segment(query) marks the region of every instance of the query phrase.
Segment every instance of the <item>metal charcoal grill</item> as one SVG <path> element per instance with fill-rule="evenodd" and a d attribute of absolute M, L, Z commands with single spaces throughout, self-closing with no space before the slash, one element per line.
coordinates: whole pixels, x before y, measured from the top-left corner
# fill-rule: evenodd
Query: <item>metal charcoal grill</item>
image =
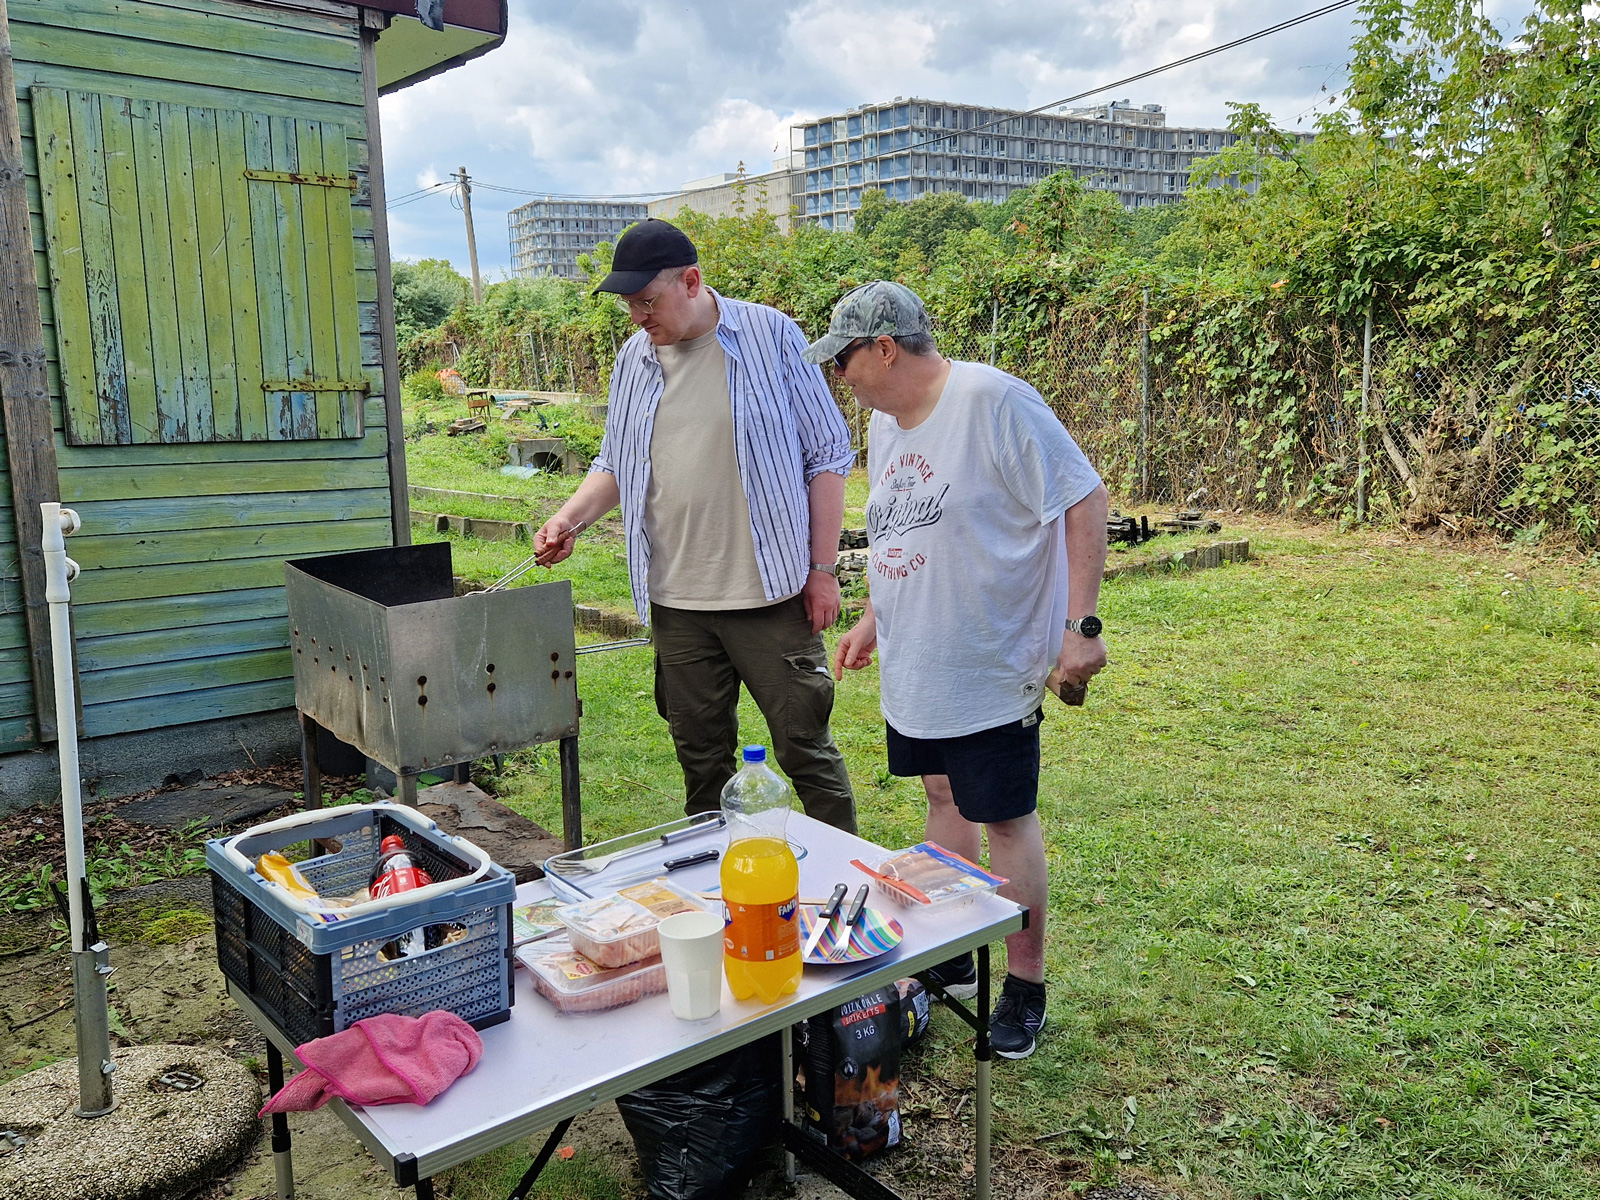
<path fill-rule="evenodd" d="M 368 550 L 285 562 L 297 710 L 301 713 L 307 796 L 322 795 L 315 734 L 319 725 L 396 774 L 400 800 L 415 805 L 418 774 L 553 741 L 560 741 L 565 844 L 581 844 L 577 765 L 579 708 L 575 672 L 575 634 L 569 581 L 455 596 L 449 543 Z"/>

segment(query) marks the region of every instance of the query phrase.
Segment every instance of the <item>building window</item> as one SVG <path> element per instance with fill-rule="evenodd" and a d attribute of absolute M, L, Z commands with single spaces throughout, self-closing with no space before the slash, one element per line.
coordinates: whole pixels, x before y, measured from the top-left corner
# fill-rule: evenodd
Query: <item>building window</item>
<path fill-rule="evenodd" d="M 862 118 L 858 115 L 848 117 L 847 124 L 848 136 L 852 138 L 859 137 L 862 131 Z"/>

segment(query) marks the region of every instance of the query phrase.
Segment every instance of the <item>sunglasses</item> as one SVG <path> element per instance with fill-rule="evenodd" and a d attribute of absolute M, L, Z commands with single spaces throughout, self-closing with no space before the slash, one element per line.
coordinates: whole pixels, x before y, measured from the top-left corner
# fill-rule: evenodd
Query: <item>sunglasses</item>
<path fill-rule="evenodd" d="M 872 343 L 876 339 L 870 338 L 863 338 L 850 343 L 831 359 L 832 365 L 836 371 L 842 373 L 846 368 L 849 359 L 856 351 Z"/>

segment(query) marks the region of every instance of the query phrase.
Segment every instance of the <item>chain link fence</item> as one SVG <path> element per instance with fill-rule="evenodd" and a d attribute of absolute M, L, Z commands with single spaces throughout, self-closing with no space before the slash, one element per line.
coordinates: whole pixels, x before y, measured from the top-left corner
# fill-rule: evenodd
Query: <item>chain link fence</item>
<path fill-rule="evenodd" d="M 1543 523 L 1594 541 L 1600 501 L 1600 339 L 1587 324 L 1581 334 L 1541 339 L 1528 329 L 1484 329 L 1462 343 L 1403 327 L 1349 328 L 1326 321 L 1260 333 L 1289 343 L 1272 369 L 1250 370 L 1230 356 L 1196 352 L 1179 326 L 1080 311 L 1023 341 L 1006 337 L 1007 313 L 996 307 L 990 331 L 939 339 L 947 357 L 992 363 L 1028 381 L 1046 398 L 1117 495 L 1138 501 L 1379 518 L 1460 531 L 1479 524 L 1512 531 Z"/>
<path fill-rule="evenodd" d="M 1592 321 L 1551 316 L 1542 323 L 1485 325 L 1451 337 L 1379 317 L 1372 329 L 1281 310 L 1223 333 L 1200 312 L 1151 296 L 1128 313 L 1077 305 L 1039 322 L 1038 314 L 994 306 L 989 321 L 939 334 L 940 351 L 949 357 L 994 364 L 1028 381 L 1045 396 L 1117 495 L 1139 502 L 1385 519 L 1463 531 L 1482 524 L 1509 531 L 1539 526 L 1570 531 L 1586 542 L 1600 535 L 1600 347 Z M 458 368 L 469 383 L 604 396 L 618 344 L 615 332 L 531 320 L 516 327 L 457 329 L 452 322 L 407 346 L 408 370 L 435 361 Z M 827 374 L 863 459 L 868 419 L 844 386 Z"/>

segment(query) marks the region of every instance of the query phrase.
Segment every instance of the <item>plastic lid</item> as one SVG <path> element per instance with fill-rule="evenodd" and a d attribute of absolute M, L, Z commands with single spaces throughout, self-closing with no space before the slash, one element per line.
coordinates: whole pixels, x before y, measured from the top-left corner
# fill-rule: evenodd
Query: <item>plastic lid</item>
<path fill-rule="evenodd" d="M 766 747 L 762 745 L 748 745 L 743 748 L 743 761 L 750 763 L 764 763 L 766 759 Z"/>
<path fill-rule="evenodd" d="M 383 838 L 380 844 L 380 854 L 386 854 L 392 851 L 405 850 L 403 839 L 398 835 L 392 834 Z"/>

